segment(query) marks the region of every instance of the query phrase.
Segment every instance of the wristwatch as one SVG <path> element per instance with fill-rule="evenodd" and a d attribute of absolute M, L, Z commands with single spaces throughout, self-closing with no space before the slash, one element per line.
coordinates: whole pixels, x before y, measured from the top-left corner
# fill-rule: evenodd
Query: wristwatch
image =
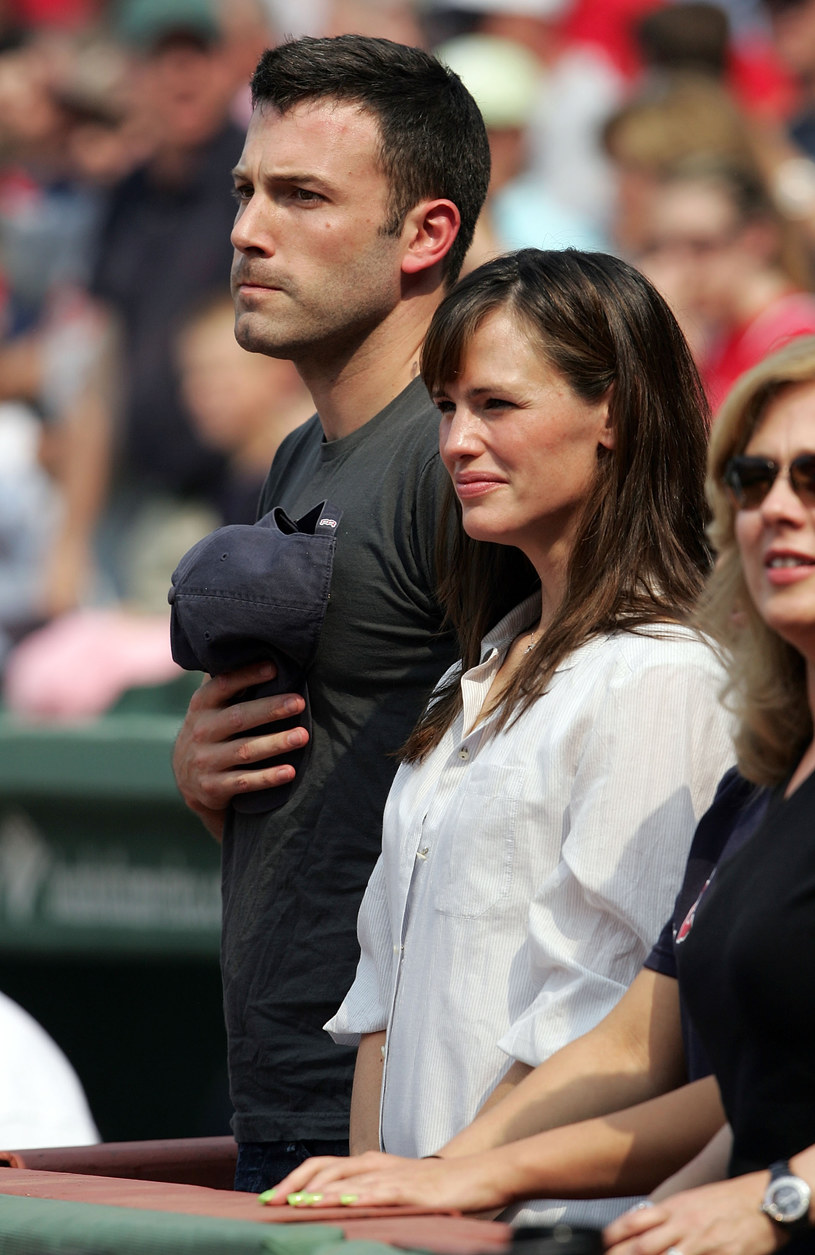
<path fill-rule="evenodd" d="M 793 1174 L 787 1161 L 779 1160 L 770 1165 L 770 1181 L 764 1195 L 761 1209 L 770 1219 L 778 1224 L 788 1233 L 795 1233 L 811 1229 L 809 1210 L 811 1199 L 811 1189 L 804 1180 Z"/>

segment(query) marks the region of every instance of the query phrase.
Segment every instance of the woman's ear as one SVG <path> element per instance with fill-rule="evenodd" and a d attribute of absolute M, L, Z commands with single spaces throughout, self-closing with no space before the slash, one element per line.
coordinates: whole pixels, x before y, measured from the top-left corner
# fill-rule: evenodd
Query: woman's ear
<path fill-rule="evenodd" d="M 616 430 L 612 420 L 610 409 L 611 393 L 610 389 L 601 404 L 601 412 L 602 424 L 598 439 L 598 448 L 603 448 L 610 451 L 616 447 Z"/>

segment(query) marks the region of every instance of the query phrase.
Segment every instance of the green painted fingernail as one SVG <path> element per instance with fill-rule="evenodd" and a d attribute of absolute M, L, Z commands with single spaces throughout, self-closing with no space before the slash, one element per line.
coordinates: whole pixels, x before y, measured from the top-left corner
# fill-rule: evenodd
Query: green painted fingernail
<path fill-rule="evenodd" d="M 345 1194 L 340 1197 L 340 1204 L 344 1206 L 351 1205 L 358 1201 L 358 1195 L 354 1194 Z"/>
<path fill-rule="evenodd" d="M 276 1197 L 277 1188 L 273 1187 L 259 1194 L 258 1203 L 265 1204 Z"/>
<path fill-rule="evenodd" d="M 305 1191 L 289 1194 L 286 1201 L 292 1206 L 308 1205 L 314 1201 L 315 1195 Z"/>

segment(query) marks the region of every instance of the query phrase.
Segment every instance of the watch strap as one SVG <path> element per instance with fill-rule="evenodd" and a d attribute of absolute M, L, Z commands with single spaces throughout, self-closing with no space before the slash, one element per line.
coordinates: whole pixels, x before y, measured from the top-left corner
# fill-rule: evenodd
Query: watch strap
<path fill-rule="evenodd" d="M 769 1166 L 770 1180 L 760 1209 L 786 1233 L 797 1233 L 811 1230 L 812 1226 L 809 1217 L 809 1206 L 811 1198 L 811 1190 L 807 1183 L 793 1172 L 787 1160 L 776 1160 Z M 787 1219 L 772 1206 L 772 1185 L 782 1178 L 788 1178 L 800 1191 L 802 1201 L 806 1200 L 806 1209 L 802 1215 L 794 1219 Z"/>

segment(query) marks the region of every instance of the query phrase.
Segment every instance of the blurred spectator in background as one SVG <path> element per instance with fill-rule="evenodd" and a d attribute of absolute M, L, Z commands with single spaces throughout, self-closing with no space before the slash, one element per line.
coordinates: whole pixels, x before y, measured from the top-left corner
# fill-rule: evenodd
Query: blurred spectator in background
<path fill-rule="evenodd" d="M 87 282 L 104 188 L 128 169 L 138 150 L 131 150 L 125 123 L 128 107 L 124 94 L 124 58 L 112 42 L 33 31 L 10 33 L 0 47 L 0 249 L 7 298 L 4 331 L 12 336 L 35 325 L 47 312 L 55 291 Z M 4 392 L 10 381 L 4 377 Z"/>
<path fill-rule="evenodd" d="M 570 0 L 433 0 L 429 14 L 430 26 L 439 36 L 474 33 L 509 40 L 526 48 L 535 58 L 545 78 L 545 93 L 540 95 L 528 123 L 530 172 L 547 190 L 548 197 L 604 236 L 611 188 L 607 162 L 599 144 L 599 130 L 603 120 L 620 101 L 627 87 L 626 71 L 617 63 L 605 37 L 621 5 L 638 10 L 653 6 L 654 0 L 607 0 L 602 5 L 593 3 L 591 20 L 574 30 L 571 25 L 583 6 Z"/>
<path fill-rule="evenodd" d="M 10 401 L 0 404 L 0 674 L 10 649 L 39 622 L 42 596 L 42 573 L 58 521 L 59 500 L 55 484 L 39 461 L 40 423 L 36 414 L 25 404 Z"/>
<path fill-rule="evenodd" d="M 756 57 L 748 74 L 745 61 L 737 62 L 727 13 L 720 6 L 699 0 L 657 5 L 633 22 L 631 36 L 639 58 L 640 72 L 624 101 L 607 118 L 602 129 L 602 144 L 615 172 L 611 231 L 615 247 L 629 258 L 638 256 L 649 230 L 652 200 L 664 174 L 680 161 L 696 154 L 712 154 L 752 166 L 772 144 L 767 120 L 783 99 L 777 75 L 756 76 Z M 740 91 L 734 87 L 734 65 L 741 64 Z M 762 55 L 768 60 L 766 43 Z"/>
<path fill-rule="evenodd" d="M 545 90 L 545 75 L 540 62 L 526 46 L 503 37 L 474 33 L 457 36 L 434 49 L 436 55 L 457 73 L 476 100 L 486 124 L 490 147 L 492 168 L 489 192 L 464 269 L 470 270 L 498 253 L 523 247 L 601 249 L 606 244 L 600 232 L 551 194 L 544 178 L 530 168 L 529 128 Z"/>
<path fill-rule="evenodd" d="M 726 12 L 717 5 L 692 0 L 683 3 L 657 7 L 644 14 L 634 25 L 634 34 L 645 69 L 665 73 L 683 71 L 706 74 L 723 81 L 727 73 L 729 52 L 729 21 Z"/>
<path fill-rule="evenodd" d="M 664 177 L 677 163 L 698 155 L 710 155 L 748 166 L 756 163 L 759 140 L 756 130 L 724 86 L 709 76 L 685 72 L 646 81 L 606 122 L 603 132 L 603 143 L 613 165 L 616 185 L 611 230 L 615 250 L 630 259 L 636 258 L 650 241 L 653 204 Z"/>
<path fill-rule="evenodd" d="M 152 143 L 149 158 L 113 189 L 99 240 L 91 289 L 107 319 L 104 346 L 68 419 L 64 469 L 65 525 L 53 558 L 48 611 L 59 612 L 76 604 L 88 592 L 92 538 L 96 535 L 98 561 L 116 597 L 129 597 L 122 577 L 121 550 L 142 512 L 162 503 L 215 503 L 225 458 L 199 440 L 181 398 L 173 342 L 180 323 L 202 295 L 227 282 L 231 252 L 229 234 L 234 213 L 227 176 L 242 147 L 242 132 L 228 116 L 236 88 L 213 11 L 203 0 L 128 0 L 120 19 L 120 33 L 136 50 L 133 92 Z M 187 535 L 179 540 L 178 554 L 187 544 Z"/>
<path fill-rule="evenodd" d="M 791 101 L 789 77 L 783 72 L 756 15 L 757 0 L 716 4 L 700 0 L 461 0 L 431 0 L 427 19 L 438 43 L 446 37 L 472 32 L 513 40 L 532 52 L 545 72 L 546 91 L 529 121 L 530 169 L 542 180 L 549 196 L 608 236 L 613 213 L 615 178 L 603 140 L 603 129 L 608 119 L 642 91 L 654 92 L 678 75 L 689 75 L 719 86 L 713 109 L 720 103 L 727 112 L 743 107 L 754 117 L 776 121 Z M 716 130 L 719 124 L 711 112 L 695 134 L 702 142 L 709 123 Z M 737 39 L 731 36 L 730 14 L 737 18 Z"/>
<path fill-rule="evenodd" d="M 763 0 L 762 8 L 767 15 L 776 53 L 790 74 L 797 90 L 797 95 L 789 112 L 786 128 L 778 133 L 772 159 L 767 168 L 774 196 L 782 211 L 800 223 L 807 233 L 810 247 L 815 252 L 815 0 Z"/>
<path fill-rule="evenodd" d="M 228 6 L 229 39 L 224 39 L 207 0 L 120 0 L 110 29 L 48 37 L 49 69 L 41 69 L 39 34 L 28 34 L 22 45 L 27 57 L 17 99 L 19 117 L 44 93 L 48 109 L 33 143 L 31 122 L 3 146 L 7 160 L 0 177 L 0 241 L 33 238 L 33 213 L 3 214 L 2 187 L 48 188 L 63 169 L 93 210 L 82 217 L 83 233 L 66 229 L 79 215 L 49 213 L 55 236 L 37 228 L 49 249 L 27 248 L 29 267 L 16 256 L 9 270 L 6 339 L 0 351 L 0 394 L 30 400 L 24 436 L 18 403 L 13 434 L 16 455 L 14 492 L 4 495 L 0 518 L 0 670 L 7 650 L 23 633 L 56 615 L 56 622 L 31 633 L 6 659 L 5 700 L 17 710 L 68 717 L 99 713 L 130 684 L 158 683 L 177 675 L 167 644 L 167 586 L 178 556 L 206 532 L 242 509 L 246 523 L 256 516 L 252 489 L 238 506 L 236 465 L 220 442 L 201 435 L 183 397 L 177 340 L 181 328 L 204 297 L 220 289 L 228 300 L 233 210 L 229 173 L 243 144 L 243 129 L 230 120 L 258 44 L 272 41 L 253 0 Z M 305 415 L 305 402 L 287 386 L 299 422 Z M 37 177 L 23 184 L 17 169 L 34 169 Z M 0 144 L 13 129 L 0 117 Z M 256 378 L 254 359 L 243 353 L 249 374 Z"/>
<path fill-rule="evenodd" d="M 262 0 L 272 27 L 286 36 L 298 37 L 304 35 L 332 37 L 339 34 L 355 33 L 384 38 L 414 46 L 426 46 L 429 42 L 426 33 L 427 0 L 325 0 L 297 0 L 296 6 L 291 0 Z M 231 0 L 221 0 L 228 5 Z"/>
<path fill-rule="evenodd" d="M 29 28 L 54 29 L 74 29 L 94 23 L 110 6 L 110 0 L 5 0 L 0 15 Z"/>
<path fill-rule="evenodd" d="M 67 1058 L 49 1035 L 24 1009 L 0 992 L 0 1144 L 5 1150 L 96 1144 L 100 1139 L 79 1079 Z"/>
<path fill-rule="evenodd" d="M 423 46 L 425 42 L 423 23 L 419 10 L 421 6 L 408 0 L 327 0 L 323 5 L 319 33 L 330 37 L 347 33 L 357 33 L 383 38 L 413 46 Z M 288 32 L 291 28 L 291 0 L 283 0 L 284 15 L 280 28 Z"/>
<path fill-rule="evenodd" d="M 61 472 L 61 417 L 95 355 L 102 325 L 86 290 L 107 186 L 128 168 L 141 148 L 136 130 L 129 125 L 121 52 L 93 30 L 76 36 L 34 29 L 9 35 L 0 47 L 0 284 L 4 297 L 0 311 L 0 520 L 0 668 L 9 645 L 43 615 L 43 569 L 59 520 L 58 480 Z"/>
<path fill-rule="evenodd" d="M 665 272 L 659 269 L 670 261 L 682 288 L 664 292 L 674 302 L 680 289 L 683 320 L 695 322 L 691 337 L 697 347 L 697 360 L 714 413 L 738 376 L 795 336 L 815 333 L 815 298 L 811 294 L 811 272 L 808 252 L 799 229 L 780 213 L 759 170 L 710 157 L 697 158 L 679 166 L 665 178 L 653 201 L 651 246 L 640 264 L 659 283 Z"/>
<path fill-rule="evenodd" d="M 675 0 L 671 3 L 659 3 L 635 22 L 632 33 L 641 64 L 641 74 L 654 79 L 679 72 L 704 75 L 723 85 L 743 109 L 754 118 L 777 122 L 786 115 L 794 100 L 794 88 L 771 43 L 757 0 L 734 0 L 721 4 L 700 0 Z"/>
<path fill-rule="evenodd" d="M 230 112 L 233 119 L 244 131 L 251 115 L 249 80 L 259 57 L 265 48 L 276 40 L 275 29 L 289 30 L 290 22 L 278 28 L 271 22 L 269 0 L 211 0 L 218 23 L 224 57 L 228 66 L 228 74 L 235 87 Z M 291 2 L 288 7 L 291 14 Z"/>
<path fill-rule="evenodd" d="M 800 93 L 789 127 L 790 138 L 809 158 L 815 158 L 815 0 L 763 0 L 763 9 L 767 14 L 775 48 L 780 59 L 794 78 Z"/>

